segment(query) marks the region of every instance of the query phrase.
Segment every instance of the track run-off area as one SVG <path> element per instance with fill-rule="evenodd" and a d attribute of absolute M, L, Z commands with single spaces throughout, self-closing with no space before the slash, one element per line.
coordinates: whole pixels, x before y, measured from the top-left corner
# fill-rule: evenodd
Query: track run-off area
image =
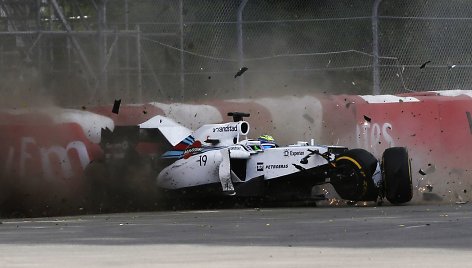
<path fill-rule="evenodd" d="M 146 212 L 132 213 L 89 215 L 62 217 L 0 220 L 0 266 L 5 267 L 178 267 L 243 267 L 249 265 L 256 267 L 310 267 L 321 265 L 328 267 L 343 265 L 358 267 L 369 265 L 379 265 L 383 267 L 414 267 L 418 266 L 441 267 L 452 264 L 468 266 L 472 265 L 472 206 L 468 203 L 447 205 L 416 205 L 396 206 L 256 208 Z"/>

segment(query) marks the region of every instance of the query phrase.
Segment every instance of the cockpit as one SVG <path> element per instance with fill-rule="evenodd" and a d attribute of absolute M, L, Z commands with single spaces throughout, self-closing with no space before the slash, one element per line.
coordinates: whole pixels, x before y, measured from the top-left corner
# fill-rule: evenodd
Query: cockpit
<path fill-rule="evenodd" d="M 273 143 L 262 143 L 261 141 L 257 140 L 245 140 L 240 143 L 249 151 L 258 152 L 260 152 L 266 150 L 266 149 L 275 148 L 277 147 L 277 145 Z"/>

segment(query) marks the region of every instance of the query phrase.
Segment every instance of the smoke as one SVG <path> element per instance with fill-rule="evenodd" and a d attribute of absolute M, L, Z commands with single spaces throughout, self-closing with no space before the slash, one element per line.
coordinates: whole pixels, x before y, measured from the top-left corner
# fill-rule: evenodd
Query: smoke
<path fill-rule="evenodd" d="M 41 85 L 41 80 L 42 80 L 40 72 L 34 67 L 25 67 L 19 73 L 13 72 L 7 72 L 2 75 L 2 82 L 0 86 L 1 97 L 0 100 L 0 106 L 4 109 L 26 108 L 35 107 L 46 107 L 55 106 L 55 99 L 52 93 L 45 90 Z"/>
<path fill-rule="evenodd" d="M 103 70 L 103 57 L 99 50 L 96 36 L 73 36 L 80 46 L 80 51 L 64 37 L 42 36 L 28 53 L 33 55 L 19 57 L 15 60 L 5 59 L 4 66 L 11 65 L 10 75 L 5 75 L 5 82 L 0 85 L 8 103 L 18 107 L 54 104 L 64 107 L 78 107 L 110 103 L 115 97 L 129 103 L 153 101 L 169 101 L 246 98 L 305 94 L 319 92 L 337 93 L 342 92 L 364 93 L 370 91 L 370 70 L 360 67 L 370 65 L 370 58 L 353 53 L 340 54 L 330 53 L 348 50 L 368 51 L 371 38 L 369 19 L 351 20 L 309 21 L 315 18 L 364 16 L 370 14 L 371 3 L 364 1 L 289 1 L 266 1 L 248 2 L 243 14 L 243 64 L 250 69 L 241 77 L 234 79 L 234 75 L 242 66 L 238 63 L 237 28 L 235 18 L 239 2 L 214 2 L 185 2 L 184 13 L 184 52 L 179 51 L 179 39 L 174 36 L 154 38 L 156 32 L 176 32 L 175 25 L 146 27 L 141 27 L 142 34 L 141 47 L 137 47 L 135 36 L 119 35 L 118 40 L 112 35 L 107 37 L 106 56 L 110 56 L 105 73 Z M 147 3 L 137 1 L 130 5 L 129 16 L 130 21 L 156 22 L 155 10 L 171 21 L 180 16 L 175 2 Z M 116 2 L 109 2 L 107 7 L 109 28 L 123 26 L 122 16 L 123 6 Z M 84 54 L 94 74 L 90 74 L 80 53 Z M 77 21 L 70 24 L 82 26 L 87 21 Z M 71 16 L 77 10 L 70 6 Z M 321 55 L 306 55 L 312 53 L 328 53 Z M 33 42 L 34 38 L 29 39 L 24 42 Z"/>

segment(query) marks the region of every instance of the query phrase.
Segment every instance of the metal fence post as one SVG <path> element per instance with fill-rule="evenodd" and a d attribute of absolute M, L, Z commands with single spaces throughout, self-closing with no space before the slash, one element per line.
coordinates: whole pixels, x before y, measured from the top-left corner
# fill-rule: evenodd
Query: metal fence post
<path fill-rule="evenodd" d="M 125 31 L 127 32 L 125 45 L 126 56 L 125 63 L 126 73 L 125 77 L 126 91 L 126 96 L 130 98 L 130 49 L 129 28 L 129 5 L 128 0 L 125 0 L 124 4 L 125 14 L 125 18 L 124 16 L 125 22 Z"/>
<path fill-rule="evenodd" d="M 243 39 L 242 20 L 242 14 L 246 5 L 248 1 L 249 0 L 242 0 L 242 1 L 238 8 L 237 19 L 237 30 L 238 38 L 237 42 L 238 52 L 238 60 L 239 68 L 242 68 L 244 63 Z M 239 82 L 240 98 L 244 97 L 245 93 L 244 80 L 244 76 L 240 76 L 242 77 L 239 77 Z"/>
<path fill-rule="evenodd" d="M 379 20 L 378 11 L 380 4 L 382 0 L 375 0 L 374 5 L 373 3 L 372 18 L 372 34 L 373 64 L 373 95 L 377 95 L 381 93 L 380 85 L 380 81 L 379 60 L 379 32 L 378 28 Z"/>
<path fill-rule="evenodd" d="M 142 102 L 142 74 L 141 51 L 141 36 L 140 25 L 136 25 L 137 36 L 136 40 L 137 54 L 137 60 L 138 76 L 137 95 L 137 100 L 138 102 Z"/>
<path fill-rule="evenodd" d="M 108 97 L 108 72 L 107 67 L 105 64 L 105 59 L 107 44 L 106 35 L 103 33 L 106 28 L 106 0 L 102 0 L 99 2 L 98 17 L 98 40 L 99 62 L 99 83 L 101 92 L 100 97 Z"/>
<path fill-rule="evenodd" d="M 180 0 L 179 5 L 180 17 L 179 15 L 180 29 L 180 76 L 181 96 L 180 95 L 181 99 L 183 102 L 185 99 L 185 79 L 184 75 L 185 70 L 184 65 L 184 38 L 183 11 L 183 0 Z"/>

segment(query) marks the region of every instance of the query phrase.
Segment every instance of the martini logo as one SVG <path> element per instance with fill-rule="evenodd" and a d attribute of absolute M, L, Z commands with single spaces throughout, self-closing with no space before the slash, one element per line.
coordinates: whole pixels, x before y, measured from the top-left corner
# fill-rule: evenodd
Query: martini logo
<path fill-rule="evenodd" d="M 186 149 L 185 150 L 183 156 L 184 159 L 187 159 L 192 156 L 201 152 L 202 152 L 202 146 L 201 142 L 197 140 L 198 141 L 196 141 Z"/>
<path fill-rule="evenodd" d="M 257 171 L 263 171 L 264 169 L 264 163 L 262 162 L 257 162 Z"/>

